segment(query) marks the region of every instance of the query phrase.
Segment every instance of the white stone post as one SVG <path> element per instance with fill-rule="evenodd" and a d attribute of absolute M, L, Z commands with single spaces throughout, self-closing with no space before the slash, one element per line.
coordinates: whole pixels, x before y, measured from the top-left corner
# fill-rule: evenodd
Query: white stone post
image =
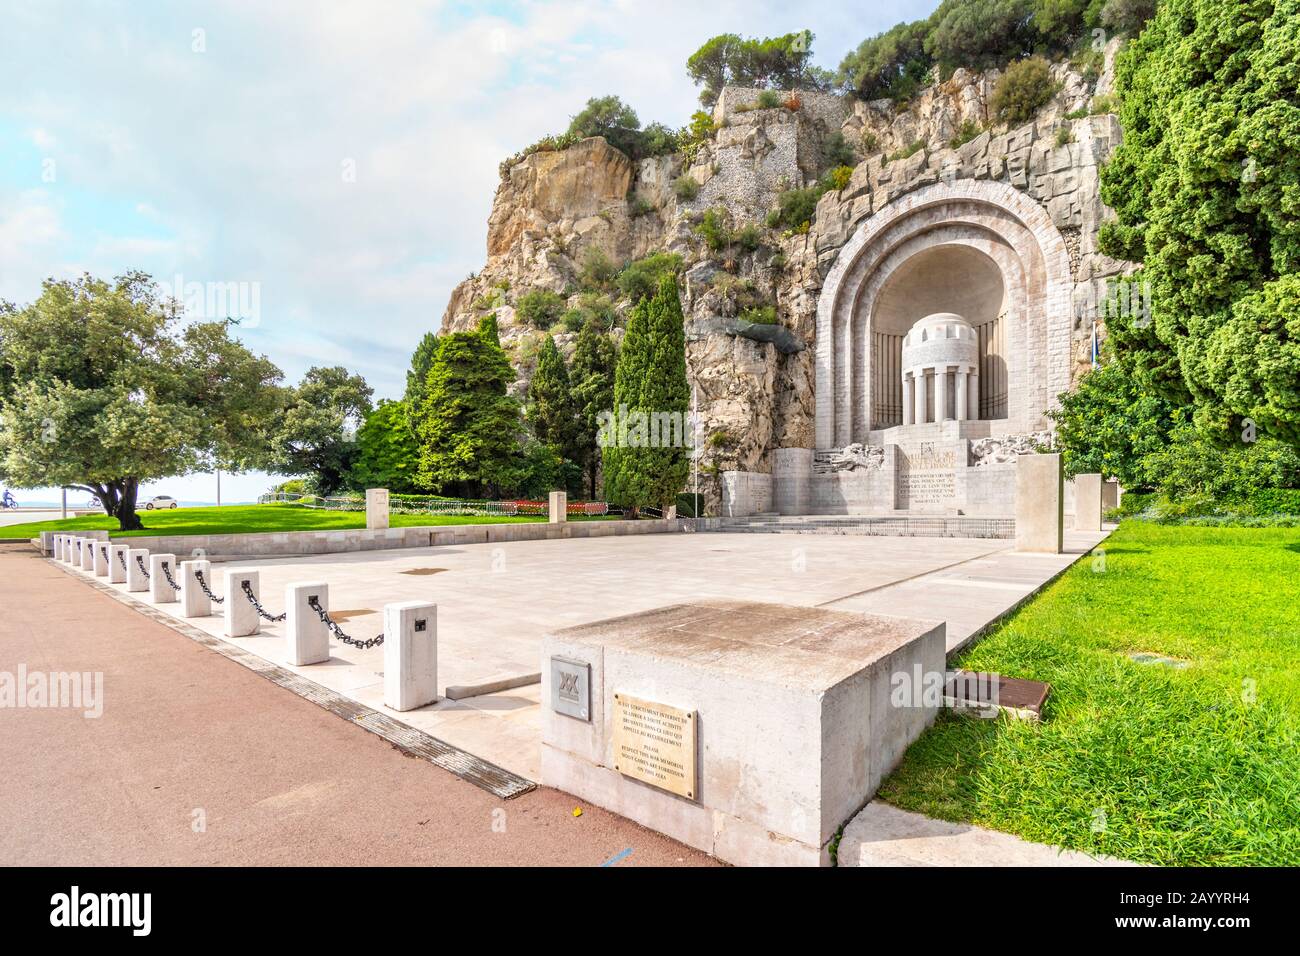
<path fill-rule="evenodd" d="M 167 580 L 167 576 L 163 569 L 175 579 L 177 571 L 176 559 L 174 554 L 154 554 L 149 556 L 149 586 L 150 600 L 156 603 L 173 603 L 177 601 L 176 593 Z"/>
<path fill-rule="evenodd" d="M 1099 473 L 1077 475 L 1074 480 L 1075 488 L 1075 514 L 1074 527 L 1075 531 L 1100 532 L 1102 527 L 1102 492 L 1103 480 Z"/>
<path fill-rule="evenodd" d="M 128 545 L 115 544 L 110 546 L 109 553 L 109 583 L 127 583 L 128 579 L 129 555 L 130 549 Z"/>
<path fill-rule="evenodd" d="M 244 583 L 248 583 L 255 597 L 259 596 L 260 580 L 259 572 L 255 570 L 233 570 L 227 569 L 224 573 L 225 593 L 226 599 L 223 608 L 224 625 L 223 630 L 226 637 L 241 637 L 259 633 L 261 625 L 261 618 L 245 594 L 243 588 Z"/>
<path fill-rule="evenodd" d="M 548 510 L 550 523 L 561 523 L 567 521 L 567 492 L 563 491 L 551 491 L 549 497 L 549 503 Z"/>
<path fill-rule="evenodd" d="M 61 560 L 63 549 L 62 542 L 63 534 L 56 534 L 54 537 L 54 548 L 53 555 L 56 560 Z"/>
<path fill-rule="evenodd" d="M 204 593 L 197 580 L 196 572 L 201 572 L 210 588 L 212 583 L 210 561 L 198 559 L 180 562 L 180 575 L 182 616 L 188 618 L 210 616 L 212 611 L 212 600 Z"/>
<path fill-rule="evenodd" d="M 150 560 L 148 549 L 128 549 L 127 556 L 127 591 L 132 592 L 143 592 L 149 590 L 149 580 L 141 566 L 141 562 L 147 566 Z"/>
<path fill-rule="evenodd" d="M 961 421 L 967 421 L 969 412 L 968 397 L 968 374 L 966 370 L 960 368 L 956 374 L 956 420 Z"/>
<path fill-rule="evenodd" d="M 1015 550 L 1033 552 L 1061 553 L 1063 549 L 1063 475 L 1060 454 L 1029 454 L 1016 457 Z"/>
<path fill-rule="evenodd" d="M 914 408 L 913 387 L 912 373 L 908 372 L 904 372 L 902 378 L 903 397 L 902 400 L 902 425 L 913 425 Z"/>
<path fill-rule="evenodd" d="M 75 545 L 75 535 L 64 535 L 63 544 L 63 552 L 62 559 L 65 564 L 72 564 Z"/>
<path fill-rule="evenodd" d="M 91 538 L 83 538 L 82 543 L 80 567 L 83 570 L 94 574 L 95 546 L 95 539 Z"/>
<path fill-rule="evenodd" d="M 289 664 L 300 666 L 326 662 L 329 658 L 329 630 L 316 611 L 310 607 L 309 600 L 314 596 L 322 609 L 329 610 L 328 585 L 322 582 L 290 584 L 286 589 L 285 601 L 287 610 L 286 645 L 286 656 Z"/>
<path fill-rule="evenodd" d="M 109 558 L 108 549 L 110 544 L 106 541 L 99 540 L 92 543 L 92 566 L 93 574 L 98 577 L 106 577 L 109 572 Z"/>
<path fill-rule="evenodd" d="M 948 366 L 940 365 L 935 367 L 936 398 L 935 421 L 941 423 L 949 418 L 948 409 Z"/>
<path fill-rule="evenodd" d="M 368 530 L 383 530 L 390 528 L 389 490 L 382 488 L 376 488 L 366 490 L 366 526 Z"/>
<path fill-rule="evenodd" d="M 437 701 L 437 604 L 418 601 L 386 604 L 384 610 L 384 702 L 387 707 L 399 711 L 409 711 Z"/>

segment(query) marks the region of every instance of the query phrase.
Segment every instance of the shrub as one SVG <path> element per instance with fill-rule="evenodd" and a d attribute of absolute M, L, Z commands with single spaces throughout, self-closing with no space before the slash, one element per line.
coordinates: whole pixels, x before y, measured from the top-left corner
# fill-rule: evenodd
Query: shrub
<path fill-rule="evenodd" d="M 1100 20 L 1103 25 L 1118 32 L 1129 33 L 1137 33 L 1156 12 L 1157 0 L 1106 0 L 1100 14 Z"/>
<path fill-rule="evenodd" d="M 709 112 L 698 110 L 691 115 L 690 123 L 676 134 L 679 149 L 684 155 L 688 163 L 693 163 L 696 155 L 701 147 L 710 140 L 718 128 Z"/>
<path fill-rule="evenodd" d="M 971 141 L 981 134 L 982 130 L 979 124 L 972 120 L 966 120 L 961 126 L 953 138 L 948 142 L 951 148 L 955 149 Z"/>
<path fill-rule="evenodd" d="M 663 277 L 670 274 L 675 275 L 680 272 L 682 265 L 682 257 L 676 254 L 660 252 L 628 264 L 617 276 L 616 284 L 621 295 L 635 303 L 643 298 L 654 295 Z"/>
<path fill-rule="evenodd" d="M 579 272 L 579 280 L 583 290 L 594 291 L 604 291 L 610 288 L 614 278 L 618 271 L 617 267 L 600 247 L 592 245 L 586 249 Z"/>
<path fill-rule="evenodd" d="M 769 227 L 774 228 L 800 229 L 809 223 L 815 214 L 817 203 L 824 191 L 819 185 L 787 190 L 778 195 L 776 208 L 769 213 L 766 222 Z"/>
<path fill-rule="evenodd" d="M 1089 111 L 1089 115 L 1118 114 L 1120 105 L 1118 98 L 1113 94 L 1101 94 L 1093 98 L 1090 104 Z"/>
<path fill-rule="evenodd" d="M 762 245 L 763 239 L 762 231 L 758 225 L 750 222 L 734 232 L 732 238 L 735 243 L 747 252 L 754 252 Z"/>
<path fill-rule="evenodd" d="M 724 207 L 712 207 L 705 212 L 701 220 L 694 228 L 695 233 L 702 239 L 709 250 L 713 252 L 718 252 L 731 244 L 733 238 L 727 219 L 727 213 Z"/>
<path fill-rule="evenodd" d="M 633 158 L 638 157 L 641 137 L 640 122 L 635 111 L 618 97 L 610 96 L 590 98 L 583 110 L 573 116 L 566 135 L 579 139 L 597 136 L 604 137 L 609 144 Z"/>
<path fill-rule="evenodd" d="M 1059 148 L 1075 141 L 1073 130 L 1068 126 L 1062 126 L 1056 131 L 1055 140 L 1055 146 Z"/>
<path fill-rule="evenodd" d="M 548 328 L 558 320 L 565 308 L 565 300 L 559 294 L 548 289 L 538 288 L 530 291 L 519 297 L 516 303 L 516 313 L 522 322 L 540 329 Z"/>
<path fill-rule="evenodd" d="M 1032 120 L 1040 108 L 1050 100 L 1057 90 L 1057 85 L 1052 79 L 1048 62 L 1042 56 L 1035 56 L 1011 64 L 999 80 L 993 94 L 991 105 L 995 118 L 1012 126 Z"/>
<path fill-rule="evenodd" d="M 853 168 L 848 165 L 840 165 L 828 171 L 822 178 L 819 184 L 823 187 L 823 192 L 832 190 L 837 191 L 842 190 L 848 186 L 852 178 Z"/>
<path fill-rule="evenodd" d="M 695 199 L 699 192 L 700 185 L 693 177 L 688 174 L 683 174 L 673 181 L 673 189 L 676 196 L 679 200 L 688 201 Z"/>
<path fill-rule="evenodd" d="M 927 80 L 933 62 L 925 49 L 925 41 L 930 29 L 928 20 L 898 24 L 889 30 L 863 41 L 856 50 L 846 55 L 839 67 L 838 79 L 864 100 L 888 98 L 897 103 L 913 96 Z M 874 143 L 868 150 L 874 150 Z"/>
<path fill-rule="evenodd" d="M 648 214 L 656 209 L 654 205 L 643 197 L 639 196 L 635 196 L 630 202 L 628 211 L 629 217 L 635 219 Z"/>
<path fill-rule="evenodd" d="M 908 158 L 920 151 L 926 146 L 924 140 L 915 140 L 907 146 L 899 149 L 887 156 L 884 161 L 886 165 L 894 161 Z"/>
<path fill-rule="evenodd" d="M 662 123 L 655 122 L 648 125 L 642 130 L 638 147 L 639 158 L 660 156 L 676 152 L 680 147 L 679 137 L 677 133 Z"/>
<path fill-rule="evenodd" d="M 841 131 L 835 131 L 825 141 L 823 152 L 827 165 L 833 167 L 846 166 L 851 167 L 856 165 L 857 160 L 853 150 L 846 140 Z"/>
<path fill-rule="evenodd" d="M 767 89 L 760 91 L 756 103 L 756 109 L 766 109 L 779 107 L 783 104 L 783 99 L 780 93 L 774 90 Z"/>
<path fill-rule="evenodd" d="M 861 143 L 863 151 L 868 154 L 876 152 L 879 145 L 879 140 L 878 136 L 874 131 L 864 128 L 861 134 Z"/>

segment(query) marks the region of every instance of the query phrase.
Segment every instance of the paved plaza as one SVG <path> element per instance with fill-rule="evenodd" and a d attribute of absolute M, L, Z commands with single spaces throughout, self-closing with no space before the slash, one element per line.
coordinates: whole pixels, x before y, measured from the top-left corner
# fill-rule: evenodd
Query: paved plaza
<path fill-rule="evenodd" d="M 213 579 L 219 595 L 225 569 L 246 567 L 260 570 L 262 602 L 275 614 L 283 609 L 285 586 L 295 582 L 323 582 L 329 585 L 330 611 L 351 637 L 370 638 L 381 631 L 385 603 L 425 599 L 438 605 L 438 691 L 525 680 L 539 672 L 542 638 L 547 631 L 683 602 L 723 599 L 757 601 L 947 621 L 950 651 L 1040 587 L 1102 539 L 1103 535 L 1067 534 L 1067 554 L 1022 554 L 1004 540 L 830 535 L 699 533 L 480 544 L 213 564 Z M 535 683 L 439 703 L 400 714 L 383 706 L 383 647 L 359 650 L 331 639 L 329 662 L 305 666 L 286 665 L 283 624 L 265 624 L 261 634 L 228 642 L 530 780 L 540 780 L 540 685 Z M 223 623 L 219 611 L 210 617 L 186 619 L 187 623 L 219 638 Z M 179 619 L 180 604 L 160 604 L 156 608 Z M 105 585 L 125 595 L 125 585 Z M 130 597 L 147 602 L 147 593 Z"/>

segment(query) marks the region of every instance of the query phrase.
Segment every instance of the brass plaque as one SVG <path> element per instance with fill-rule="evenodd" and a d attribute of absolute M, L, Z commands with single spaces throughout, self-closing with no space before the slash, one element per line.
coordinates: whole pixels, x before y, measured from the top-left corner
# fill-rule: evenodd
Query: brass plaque
<path fill-rule="evenodd" d="M 695 713 L 655 702 L 645 701 L 616 692 L 612 714 L 613 752 L 614 769 L 624 775 L 687 798 L 696 799 L 696 728 Z"/>

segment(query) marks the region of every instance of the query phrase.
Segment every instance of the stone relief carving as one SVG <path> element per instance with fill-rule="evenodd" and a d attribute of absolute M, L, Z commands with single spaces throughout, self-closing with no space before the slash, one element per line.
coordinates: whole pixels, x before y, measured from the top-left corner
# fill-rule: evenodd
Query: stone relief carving
<path fill-rule="evenodd" d="M 970 450 L 972 467 L 1012 463 L 1018 455 L 1036 453 L 1051 445 L 1051 433 L 1047 431 L 1038 431 L 1030 433 L 984 438 L 970 441 Z"/>
<path fill-rule="evenodd" d="M 870 470 L 884 467 L 884 447 L 866 445 L 862 443 L 851 443 L 842 449 L 817 452 L 814 457 L 814 472 L 818 474 L 831 474 L 843 471 Z"/>

